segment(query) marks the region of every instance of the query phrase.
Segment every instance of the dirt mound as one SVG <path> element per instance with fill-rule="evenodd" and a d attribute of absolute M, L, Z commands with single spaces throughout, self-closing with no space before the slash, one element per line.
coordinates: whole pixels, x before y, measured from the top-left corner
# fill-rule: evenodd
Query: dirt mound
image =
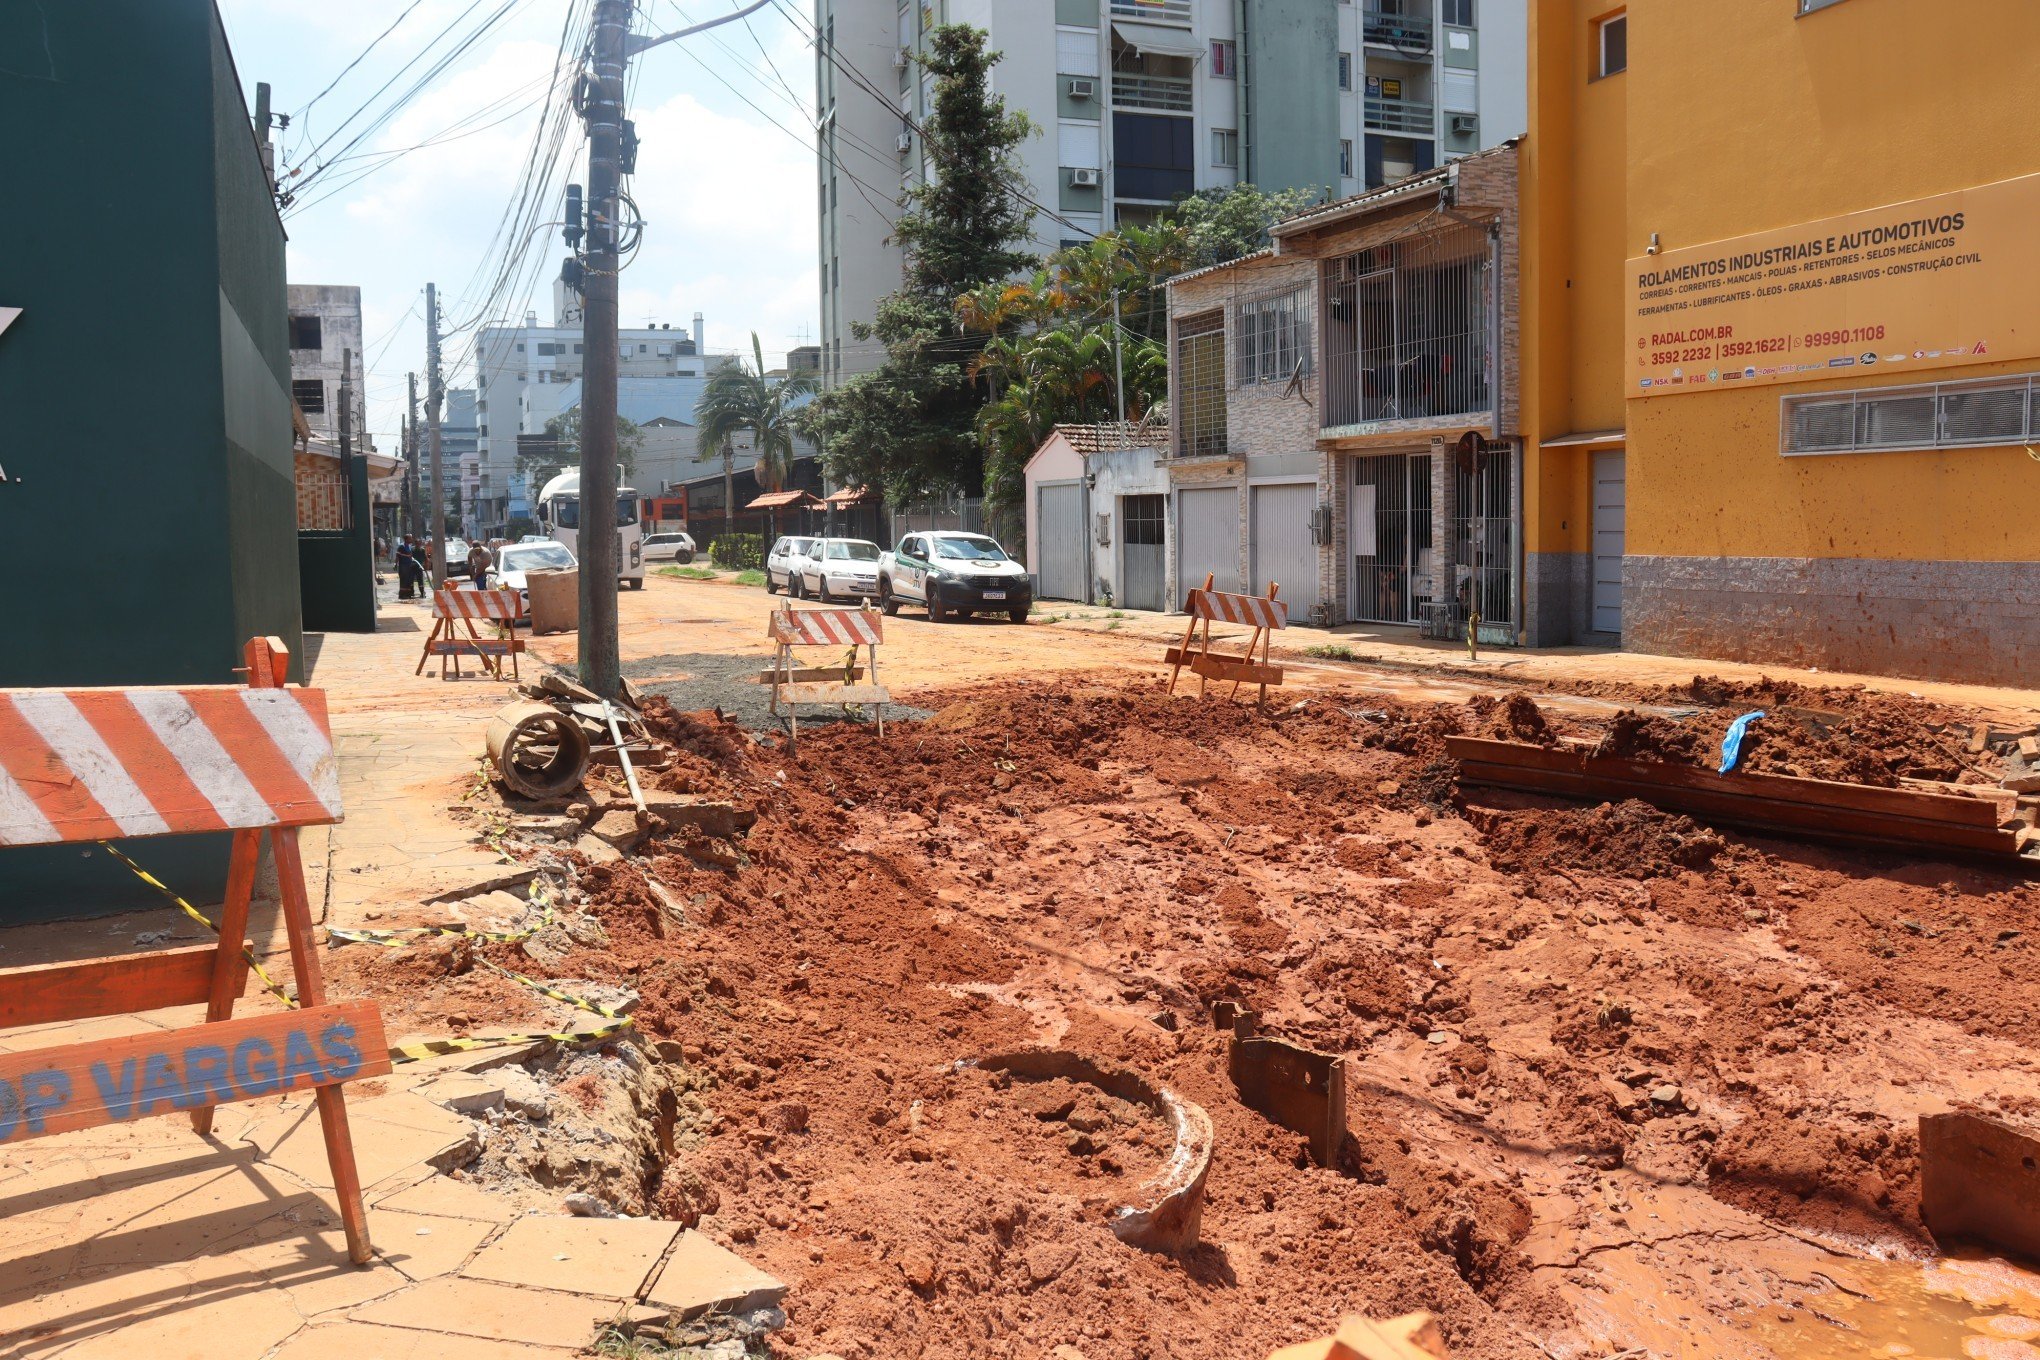
<path fill-rule="evenodd" d="M 1496 867 L 1510 873 L 1527 873 L 1551 866 L 1581 871 L 1644 879 L 1709 868 L 1726 845 L 1720 836 L 1682 815 L 1666 812 L 1635 799 L 1588 808 L 1539 809 L 1495 813 L 1483 818 L 1483 833 L 1489 858 Z"/>
<path fill-rule="evenodd" d="M 1616 716 L 1593 751 L 1593 755 L 1619 759 L 1687 764 L 1698 764 L 1705 760 L 1706 750 L 1701 733 L 1672 719 L 1625 711 Z"/>
<path fill-rule="evenodd" d="M 1473 718 L 1466 728 L 1467 735 L 1542 745 L 1554 745 L 1559 734 L 1533 699 L 1519 691 L 1498 699 L 1492 696 L 1478 695 L 1468 701 L 1466 707 Z"/>
<path fill-rule="evenodd" d="M 1868 1116 L 1842 1122 L 1801 1113 L 1766 1110 L 1721 1136 L 1708 1164 L 1709 1190 L 1717 1198 L 1759 1214 L 1808 1229 L 1859 1238 L 1884 1236 L 1901 1227 L 1923 1246 L 1929 1242 L 1919 1214 L 1918 1150 L 1916 1134 Z"/>

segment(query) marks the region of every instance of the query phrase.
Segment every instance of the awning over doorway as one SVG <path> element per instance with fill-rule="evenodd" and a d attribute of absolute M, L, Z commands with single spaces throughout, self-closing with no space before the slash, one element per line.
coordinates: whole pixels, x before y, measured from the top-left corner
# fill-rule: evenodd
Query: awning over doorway
<path fill-rule="evenodd" d="M 822 505 L 821 501 L 805 490 L 796 489 L 762 494 L 746 504 L 745 509 L 752 510 L 786 508 L 810 508 Z"/>

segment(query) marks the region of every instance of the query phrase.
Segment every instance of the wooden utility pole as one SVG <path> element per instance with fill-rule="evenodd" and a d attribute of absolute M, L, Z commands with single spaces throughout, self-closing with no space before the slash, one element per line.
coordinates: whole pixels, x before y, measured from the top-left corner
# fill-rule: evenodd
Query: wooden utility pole
<path fill-rule="evenodd" d="M 580 523 L 580 584 L 579 673 L 582 684 L 606 699 L 620 697 L 620 650 L 617 618 L 619 576 L 617 518 L 618 260 L 619 190 L 622 170 L 626 47 L 633 0 L 597 0 L 593 16 L 592 69 L 584 111 L 589 142 L 587 252 L 584 274 L 584 360 L 579 459 Z"/>
<path fill-rule="evenodd" d="M 406 464 L 405 483 L 405 528 L 414 542 L 422 536 L 420 505 L 417 376 L 415 372 L 407 375 L 409 392 L 404 444 L 404 455 Z"/>
<path fill-rule="evenodd" d="M 444 394 L 436 285 L 428 283 L 426 288 L 428 359 L 427 392 L 427 411 L 430 469 L 429 531 L 431 536 L 431 563 L 432 589 L 437 589 L 446 579 L 441 413 Z"/>

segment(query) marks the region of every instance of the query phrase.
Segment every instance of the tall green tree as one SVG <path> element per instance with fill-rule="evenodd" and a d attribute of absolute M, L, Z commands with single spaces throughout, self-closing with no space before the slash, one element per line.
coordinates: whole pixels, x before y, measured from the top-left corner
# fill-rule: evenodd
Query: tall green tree
<path fill-rule="evenodd" d="M 581 408 L 575 407 L 547 421 L 544 430 L 558 442 L 556 452 L 546 453 L 519 451 L 515 461 L 516 471 L 525 476 L 531 499 L 535 502 L 537 493 L 551 476 L 560 471 L 578 467 L 581 443 Z M 618 459 L 624 470 L 624 481 L 628 482 L 634 474 L 636 457 L 642 450 L 644 439 L 642 427 L 619 414 L 617 421 L 617 441 Z"/>
<path fill-rule="evenodd" d="M 983 451 L 973 429 L 983 396 L 968 367 L 986 338 L 963 330 L 954 311 L 959 299 L 987 285 L 1000 283 L 1035 262 L 1024 250 L 1032 214 L 1016 152 L 1034 130 L 1024 114 L 1009 111 L 990 88 L 990 72 L 999 59 L 981 31 L 963 24 L 931 29 L 920 63 L 935 79 L 933 112 L 922 132 L 935 177 L 906 191 L 893 236 L 905 249 L 903 286 L 880 302 L 872 325 L 852 327 L 856 338 L 882 342 L 887 356 L 878 368 L 823 394 L 808 409 L 806 428 L 824 445 L 831 477 L 846 484 L 873 486 L 896 506 L 942 493 L 981 494 L 984 475 Z"/>
<path fill-rule="evenodd" d="M 753 364 L 747 366 L 740 358 L 717 367 L 711 374 L 696 405 L 697 451 L 703 459 L 722 452 L 727 459 L 733 435 L 749 431 L 757 454 L 755 474 L 761 487 L 769 492 L 783 490 L 793 460 L 799 400 L 815 391 L 815 380 L 809 374 L 791 374 L 778 381 L 766 376 L 759 336 L 752 332 Z"/>

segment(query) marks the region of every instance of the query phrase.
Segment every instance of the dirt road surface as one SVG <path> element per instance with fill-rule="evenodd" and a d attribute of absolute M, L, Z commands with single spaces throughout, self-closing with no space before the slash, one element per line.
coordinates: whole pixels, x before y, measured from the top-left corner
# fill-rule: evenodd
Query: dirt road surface
<path fill-rule="evenodd" d="M 2040 893 L 2012 871 L 1721 833 L 1636 804 L 1591 810 L 1457 789 L 1442 738 L 1542 721 L 1591 735 L 1636 701 L 1714 734 L 1747 691 L 1657 690 L 1582 674 L 1528 716 L 1487 678 L 1333 665 L 1297 672 L 1270 709 L 1161 691 L 1152 639 L 1050 626 L 944 625 L 889 623 L 885 678 L 930 716 L 879 739 L 862 725 L 805 733 L 800 751 L 707 714 L 654 717 L 678 755 L 658 787 L 737 801 L 759 815 L 740 843 L 688 832 L 656 839 L 619 865 L 563 857 L 601 930 L 551 972 L 627 985 L 685 1091 L 633 1207 L 696 1223 L 793 1285 L 775 1354 L 887 1357 L 1244 1357 L 1325 1332 L 1343 1312 L 1438 1311 L 1458 1357 L 1824 1355 L 1811 1336 L 1912 1344 L 1924 1335 L 1899 1305 L 1934 1280 L 1949 1336 L 2013 1337 L 2040 1309 L 2033 1277 L 1944 1263 L 1927 1277 L 1912 1129 L 1918 1115 L 1960 1106 L 2040 1116 Z M 1103 1208 L 1157 1169 L 1154 1129 L 975 1069 L 975 1057 L 1035 1043 L 1117 1061 L 1205 1106 L 1218 1132 L 1201 1245 L 1182 1259 L 1136 1252 L 1111 1237 Z M 1333 1167 L 1237 1099 L 1210 1011 L 1223 999 L 1257 1010 L 1264 1030 L 1347 1058 L 1352 1134 Z M 1848 738 L 1770 748 L 1779 761 L 1867 758 L 1884 770 L 1957 779 L 1975 713 L 1902 698 L 1846 690 L 1795 692 Z M 726 585 L 658 581 L 625 604 L 625 658 L 762 654 L 764 597 Z M 533 1015 L 534 998 L 495 975 L 430 962 L 359 978 L 420 1031 Z M 2031 725 L 2037 714 L 2000 692 L 1991 711 Z M 389 961 L 343 952 L 336 968 L 388 969 Z M 686 708 L 690 677 L 673 672 L 660 685 Z M 482 951 L 512 969 L 531 965 L 509 944 Z M 537 639 L 541 655 L 569 656 L 571 638 Z"/>

